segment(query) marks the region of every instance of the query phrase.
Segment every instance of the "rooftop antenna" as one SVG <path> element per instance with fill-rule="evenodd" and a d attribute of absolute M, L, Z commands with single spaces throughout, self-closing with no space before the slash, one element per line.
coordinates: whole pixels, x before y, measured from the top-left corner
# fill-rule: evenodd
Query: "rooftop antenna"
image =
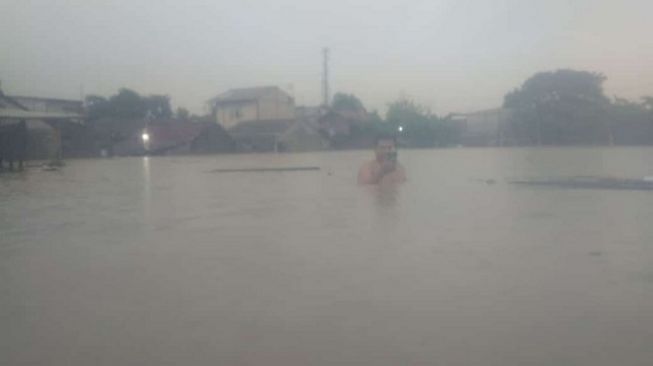
<path fill-rule="evenodd" d="M 329 58 L 329 49 L 325 47 L 323 50 L 323 64 L 322 87 L 322 99 L 323 97 L 322 103 L 324 107 L 329 107 L 330 101 L 329 78 L 328 80 L 329 74 L 328 64 Z"/>

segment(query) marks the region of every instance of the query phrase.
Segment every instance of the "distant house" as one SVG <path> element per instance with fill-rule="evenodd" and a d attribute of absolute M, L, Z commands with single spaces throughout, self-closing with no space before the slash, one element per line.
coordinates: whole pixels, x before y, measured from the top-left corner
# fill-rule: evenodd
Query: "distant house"
<path fill-rule="evenodd" d="M 295 110 L 295 118 L 298 120 L 304 121 L 305 123 L 315 127 L 315 128 L 319 128 L 319 120 L 327 111 L 326 107 L 318 106 L 315 107 L 311 106 L 298 106 Z"/>
<path fill-rule="evenodd" d="M 11 96 L 12 99 L 29 110 L 31 111 L 61 113 L 72 113 L 82 115 L 84 112 L 84 106 L 82 100 L 76 100 L 53 98 L 47 98 L 27 96 Z"/>
<path fill-rule="evenodd" d="M 241 122 L 227 131 L 236 142 L 239 151 L 246 152 L 277 152 L 283 150 L 280 143 L 281 138 L 288 129 L 295 123 L 295 119 L 284 119 L 280 120 L 248 121 Z"/>
<path fill-rule="evenodd" d="M 22 105 L 11 97 L 7 95 L 5 95 L 0 89 L 0 108 L 8 114 L 10 110 L 11 111 L 21 110 L 24 111 L 29 110 L 24 106 Z"/>
<path fill-rule="evenodd" d="M 229 129 L 242 122 L 291 120 L 295 118 L 295 112 L 294 99 L 288 94 L 278 87 L 274 86 L 267 86 L 265 87 L 258 87 L 238 89 L 233 89 L 219 95 L 209 101 L 210 106 L 217 123 L 221 124 L 224 128 Z"/>
<path fill-rule="evenodd" d="M 25 120 L 28 133 L 25 154 L 26 159 L 44 159 L 50 157 L 60 157 L 67 152 L 67 146 L 71 143 L 66 132 L 72 129 L 82 129 L 84 118 L 83 105 L 81 101 L 50 98 L 5 95 L 0 89 L 0 125 L 11 125 Z"/>
<path fill-rule="evenodd" d="M 16 101 L 31 111 L 46 113 L 61 113 L 75 115 L 82 121 L 85 117 L 84 103 L 81 100 L 27 96 L 12 96 L 12 99 Z M 70 157 L 76 157 L 92 155 L 93 147 L 92 141 L 83 123 L 59 123 L 60 135 L 61 154 Z M 32 155 L 43 157 L 47 150 L 38 147 L 48 143 L 48 139 L 52 144 L 54 140 L 46 130 L 48 128 L 43 120 L 32 120 L 27 123 L 33 137 L 30 142 L 33 146 L 29 150 Z M 51 146 L 48 150 L 52 150 Z"/>
<path fill-rule="evenodd" d="M 326 150 L 329 146 L 328 141 L 321 136 L 317 128 L 317 126 L 307 121 L 308 120 L 297 119 L 295 123 L 286 130 L 280 139 L 280 146 L 282 151 L 289 151 L 294 152 Z"/>
<path fill-rule="evenodd" d="M 498 108 L 470 113 L 454 115 L 455 119 L 461 124 L 461 144 L 465 146 L 501 146 L 513 144 L 508 137 L 510 134 L 509 122 L 511 114 L 510 110 L 502 108 Z"/>
<path fill-rule="evenodd" d="M 241 122 L 227 131 L 234 140 L 239 151 L 248 152 L 289 152 L 312 151 L 322 150 L 328 147 L 328 143 L 320 134 L 318 130 L 317 117 L 309 114 L 298 113 L 296 119 L 257 121 L 249 121 Z"/>
<path fill-rule="evenodd" d="M 301 106 L 296 108 L 296 123 L 289 129 L 285 132 L 281 139 L 282 147 L 288 151 L 311 151 L 328 149 L 329 145 L 328 140 L 320 133 L 319 126 L 319 119 L 327 110 L 323 107 L 313 107 Z"/>
<path fill-rule="evenodd" d="M 336 148 L 346 148 L 359 147 L 363 145 L 367 145 L 367 142 L 363 141 L 364 136 L 360 133 L 363 129 L 370 121 L 370 115 L 362 108 L 360 109 L 330 109 L 318 119 L 318 127 L 320 132 L 330 143 L 331 147 Z"/>
<path fill-rule="evenodd" d="M 106 141 L 103 147 L 108 154 L 121 156 L 138 155 L 156 155 L 231 152 L 234 148 L 234 142 L 222 127 L 211 122 L 195 122 L 172 119 L 161 119 L 151 120 L 139 119 L 125 120 L 101 119 L 95 122 L 95 130 L 104 136 L 112 136 L 112 141 Z"/>

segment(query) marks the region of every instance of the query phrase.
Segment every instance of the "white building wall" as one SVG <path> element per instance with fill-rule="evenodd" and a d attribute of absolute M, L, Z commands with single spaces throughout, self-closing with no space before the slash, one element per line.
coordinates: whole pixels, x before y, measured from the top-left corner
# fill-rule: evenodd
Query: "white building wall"
<path fill-rule="evenodd" d="M 291 120 L 295 119 L 295 111 L 294 100 L 283 93 L 270 93 L 260 98 L 256 101 L 236 102 L 218 104 L 215 109 L 216 117 L 216 121 L 227 129 L 233 127 L 239 123 L 245 121 L 285 120 Z"/>
<path fill-rule="evenodd" d="M 217 122 L 225 128 L 230 128 L 243 121 L 250 121 L 258 119 L 257 102 L 240 102 L 238 103 L 234 103 L 224 104 L 216 107 L 216 116 Z"/>
<path fill-rule="evenodd" d="M 266 120 L 295 119 L 295 111 L 294 102 L 289 98 L 282 94 L 273 93 L 275 94 L 270 94 L 259 100 L 259 105 L 260 115 L 259 120 Z"/>

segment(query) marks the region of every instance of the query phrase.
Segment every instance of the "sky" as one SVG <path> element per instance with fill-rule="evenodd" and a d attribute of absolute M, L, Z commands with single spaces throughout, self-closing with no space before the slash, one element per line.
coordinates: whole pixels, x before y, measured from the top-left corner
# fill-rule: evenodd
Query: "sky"
<path fill-rule="evenodd" d="M 318 105 L 321 99 L 322 48 L 330 48 L 331 92 L 355 93 L 369 109 L 385 110 L 386 104 L 404 95 L 440 114 L 469 112 L 501 106 L 505 94 L 539 71 L 567 68 L 600 72 L 607 76 L 606 95 L 633 99 L 653 94 L 653 0 L 321 0 L 226 0 L 114 0 L 0 0 L 0 81 L 5 94 L 79 99 L 82 94 L 111 95 L 123 86 L 144 94 L 168 94 L 174 104 L 201 114 L 208 99 L 231 88 L 276 84 L 293 94 L 298 105 Z"/>

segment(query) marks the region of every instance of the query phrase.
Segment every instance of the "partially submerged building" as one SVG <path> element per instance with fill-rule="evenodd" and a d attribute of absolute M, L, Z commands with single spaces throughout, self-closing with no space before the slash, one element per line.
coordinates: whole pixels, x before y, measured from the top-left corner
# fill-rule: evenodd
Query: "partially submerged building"
<path fill-rule="evenodd" d="M 75 101 L 49 98 L 27 97 L 14 97 L 6 95 L 0 89 L 0 154 L 6 157 L 11 157 L 23 159 L 60 159 L 63 155 L 63 146 L 62 131 L 69 126 L 82 126 L 85 118 L 81 101 Z M 17 138 L 13 134 L 21 130 L 14 127 L 24 125 L 26 130 L 26 139 Z"/>
<path fill-rule="evenodd" d="M 78 100 L 55 98 L 47 98 L 31 96 L 18 96 L 14 95 L 10 97 L 18 103 L 31 111 L 58 113 L 71 113 L 79 115 L 84 115 L 84 105 L 82 101 Z"/>
<path fill-rule="evenodd" d="M 257 87 L 236 89 L 232 89 L 217 96 L 208 102 L 212 113 L 216 121 L 226 129 L 229 129 L 242 122 L 291 120 L 295 118 L 295 106 L 293 97 L 278 87 L 274 86 L 265 86 L 263 87 Z"/>
<path fill-rule="evenodd" d="M 242 122 L 227 131 L 236 143 L 238 151 L 245 152 L 290 152 L 313 151 L 322 150 L 328 147 L 326 140 L 321 137 L 316 127 L 308 120 L 299 118 L 295 119 L 264 121 L 248 121 Z"/>
<path fill-rule="evenodd" d="M 106 137 L 106 141 L 99 141 L 102 155 L 115 156 L 163 155 L 170 154 L 203 154 L 225 152 L 233 152 L 236 144 L 221 126 L 211 122 L 201 122 L 173 119 L 112 119 L 106 118 L 94 122 L 96 134 Z"/>
<path fill-rule="evenodd" d="M 318 119 L 318 127 L 320 134 L 328 140 L 330 147 L 335 148 L 358 148 L 365 147 L 371 143 L 369 134 L 363 133 L 370 122 L 371 118 L 364 108 L 348 109 L 336 109 L 330 108 Z"/>
<path fill-rule="evenodd" d="M 510 126 L 511 110 L 503 108 L 492 109 L 462 114 L 456 114 L 452 116 L 461 126 L 461 144 L 464 146 L 505 146 L 514 144 Z"/>
<path fill-rule="evenodd" d="M 325 141 L 320 136 L 318 130 L 319 109 L 307 107 L 295 108 L 294 98 L 277 86 L 266 86 L 249 88 L 232 89 L 215 97 L 208 102 L 216 123 L 224 127 L 235 143 L 237 151 L 246 152 L 262 152 L 301 151 L 320 150 L 326 147 Z"/>

